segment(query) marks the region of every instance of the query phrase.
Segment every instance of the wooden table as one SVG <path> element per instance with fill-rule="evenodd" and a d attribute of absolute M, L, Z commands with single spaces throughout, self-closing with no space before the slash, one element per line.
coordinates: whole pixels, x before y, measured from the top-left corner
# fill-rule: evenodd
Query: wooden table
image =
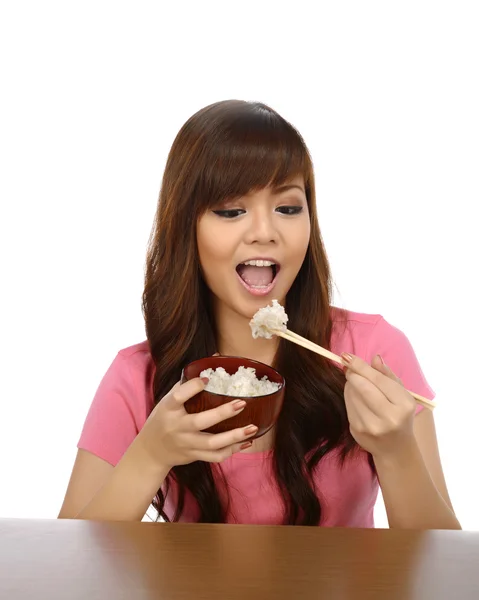
<path fill-rule="evenodd" d="M 106 600 L 115 599 L 204 600 L 257 600 L 309 599 L 342 600 L 446 600 L 479 599 L 479 533 L 450 531 L 417 532 L 388 530 L 364 530 L 287 527 L 130 523 L 103 523 L 61 520 L 18 520 L 2 519 L 0 523 L 0 598 L 7 600 Z"/>

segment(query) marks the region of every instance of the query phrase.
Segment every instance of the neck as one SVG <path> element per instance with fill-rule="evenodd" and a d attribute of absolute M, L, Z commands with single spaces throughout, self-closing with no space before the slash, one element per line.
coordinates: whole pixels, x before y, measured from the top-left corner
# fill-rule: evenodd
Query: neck
<path fill-rule="evenodd" d="M 278 347 L 279 342 L 276 336 L 269 340 L 263 338 L 255 339 L 252 336 L 249 324 L 250 319 L 232 311 L 228 307 L 220 306 L 216 306 L 217 344 L 217 349 L 220 354 L 231 356 L 240 356 L 268 364 L 272 363 Z"/>

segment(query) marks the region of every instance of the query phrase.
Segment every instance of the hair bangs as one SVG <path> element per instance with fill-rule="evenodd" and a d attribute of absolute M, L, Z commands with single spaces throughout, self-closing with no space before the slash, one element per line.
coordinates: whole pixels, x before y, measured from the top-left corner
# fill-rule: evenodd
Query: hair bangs
<path fill-rule="evenodd" d="M 300 135 L 292 125 L 263 105 L 250 105 L 243 106 L 230 119 L 226 118 L 218 124 L 212 140 L 205 145 L 203 157 L 205 163 L 197 184 L 197 191 L 200 211 L 204 211 L 225 200 L 237 198 L 269 186 L 277 187 L 297 176 L 303 176 L 306 188 L 308 188 L 312 172 L 311 160 L 307 149 Z"/>

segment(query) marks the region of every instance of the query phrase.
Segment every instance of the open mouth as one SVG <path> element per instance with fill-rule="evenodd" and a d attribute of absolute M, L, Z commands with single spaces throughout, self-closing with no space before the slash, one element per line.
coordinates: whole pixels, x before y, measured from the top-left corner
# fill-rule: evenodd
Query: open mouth
<path fill-rule="evenodd" d="M 277 262 L 267 259 L 256 259 L 246 261 L 237 265 L 236 270 L 240 281 L 247 290 L 254 295 L 266 295 L 272 290 L 276 282 L 277 276 L 280 270 L 280 266 Z"/>

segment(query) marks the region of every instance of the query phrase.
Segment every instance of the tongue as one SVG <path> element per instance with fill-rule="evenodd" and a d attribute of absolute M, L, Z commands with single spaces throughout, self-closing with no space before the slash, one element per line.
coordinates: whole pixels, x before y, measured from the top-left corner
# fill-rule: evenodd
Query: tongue
<path fill-rule="evenodd" d="M 257 267 L 249 265 L 240 265 L 238 268 L 238 272 L 241 277 L 248 285 L 255 286 L 268 286 L 273 280 L 273 271 L 272 267 Z"/>

